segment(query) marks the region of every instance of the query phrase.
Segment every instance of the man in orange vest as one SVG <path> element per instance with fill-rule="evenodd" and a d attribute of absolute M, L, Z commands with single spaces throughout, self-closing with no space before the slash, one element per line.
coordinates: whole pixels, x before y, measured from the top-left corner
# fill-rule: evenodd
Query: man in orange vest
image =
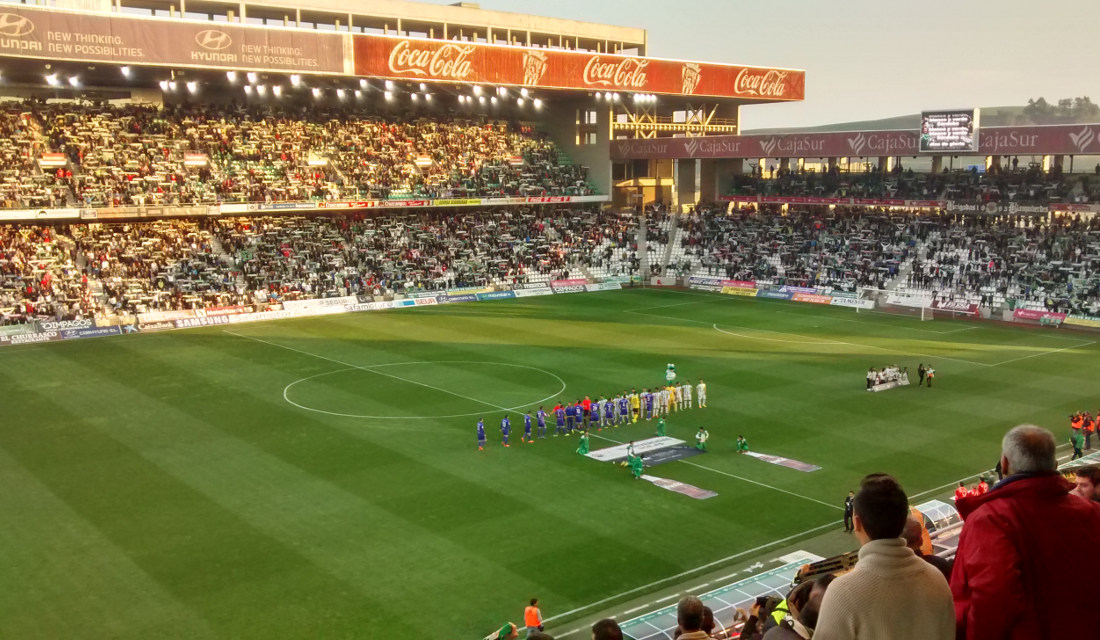
<path fill-rule="evenodd" d="M 526 627 L 526 637 L 530 637 L 535 631 L 542 631 L 544 627 L 541 612 L 537 606 L 538 602 L 537 598 L 530 599 L 530 605 L 525 608 L 524 615 L 524 619 Z"/>

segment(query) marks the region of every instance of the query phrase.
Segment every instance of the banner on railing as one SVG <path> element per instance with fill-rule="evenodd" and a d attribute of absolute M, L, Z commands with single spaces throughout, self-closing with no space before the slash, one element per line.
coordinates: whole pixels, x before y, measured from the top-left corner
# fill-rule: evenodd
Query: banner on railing
<path fill-rule="evenodd" d="M 979 306 L 962 300 L 936 300 L 932 302 L 931 307 L 936 310 L 948 311 L 954 313 L 959 313 L 967 315 L 977 315 L 979 312 Z"/>
<path fill-rule="evenodd" d="M 1013 315 L 1014 319 L 1033 321 L 1061 323 L 1067 320 L 1067 315 L 1063 313 L 1059 313 L 1044 311 L 1018 308 L 1013 311 Z"/>

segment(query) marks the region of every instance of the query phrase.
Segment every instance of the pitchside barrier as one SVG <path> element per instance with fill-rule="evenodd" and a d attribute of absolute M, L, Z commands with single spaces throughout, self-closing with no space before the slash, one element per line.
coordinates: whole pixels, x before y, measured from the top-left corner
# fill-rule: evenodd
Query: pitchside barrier
<path fill-rule="evenodd" d="M 595 283 L 583 279 L 561 280 L 521 286 L 515 289 L 496 287 L 474 287 L 432 292 L 418 292 L 398 299 L 380 300 L 367 296 L 350 296 L 291 301 L 275 304 L 240 305 L 191 310 L 152 312 L 138 315 L 62 321 L 41 320 L 25 324 L 0 327 L 0 346 L 122 335 L 354 312 L 385 310 L 458 303 L 615 290 L 647 283 L 638 277 L 613 277 Z M 970 303 L 933 302 L 922 297 L 871 289 L 856 292 L 775 284 L 764 281 L 745 281 L 693 276 L 679 279 L 660 278 L 660 286 L 679 286 L 744 298 L 760 298 L 849 308 L 856 312 L 880 311 L 930 319 L 937 317 L 989 317 L 988 311 Z M 1004 314 L 1002 320 L 1032 325 L 1067 326 L 1084 329 L 1100 329 L 1100 317 L 1017 309 Z"/>

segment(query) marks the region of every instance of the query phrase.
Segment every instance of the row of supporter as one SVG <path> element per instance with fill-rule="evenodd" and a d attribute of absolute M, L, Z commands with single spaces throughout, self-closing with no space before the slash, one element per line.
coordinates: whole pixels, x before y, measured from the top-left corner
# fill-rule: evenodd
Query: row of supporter
<path fill-rule="evenodd" d="M 9 208 L 76 206 L 129 206 L 235 202 L 315 201 L 399 198 L 442 198 L 486 196 L 590 195 L 585 168 L 565 161 L 551 139 L 527 126 L 510 122 L 440 118 L 397 119 L 372 116 L 336 108 L 303 108 L 250 105 L 151 105 L 32 101 L 0 103 L 0 157 L 5 161 L 0 188 L 0 203 Z M 49 164 L 39 165 L 45 154 L 52 158 Z"/>
<path fill-rule="evenodd" d="M 822 197 L 858 197 L 930 200 L 957 200 L 991 202 L 1043 202 L 1088 203 L 1100 202 L 1100 165 L 1094 174 L 1065 174 L 1058 167 L 1046 173 L 1036 166 L 1022 167 L 1017 163 L 1016 167 L 979 172 L 975 169 L 946 171 L 939 173 L 919 173 L 896 165 L 893 171 L 884 173 L 871 166 L 865 171 L 840 171 L 836 166 L 823 172 L 771 169 L 766 176 L 759 171 L 731 176 L 729 195 L 745 196 Z"/>
<path fill-rule="evenodd" d="M 562 279 L 636 276 L 647 269 L 651 275 L 711 277 L 766 284 L 817 287 L 853 292 L 887 288 L 899 295 L 1095 315 L 1100 308 L 1100 222 L 1071 215 L 1046 219 L 977 217 L 888 210 L 806 207 L 785 211 L 766 205 L 725 212 L 714 207 L 675 217 L 658 210 L 646 212 L 645 244 L 639 248 L 637 213 L 604 210 L 531 208 L 327 216 L 233 217 L 130 223 L 83 223 L 51 227 L 28 225 L 0 226 L 0 309 L 5 323 L 275 302 L 318 297 L 403 294 L 468 286 L 513 286 Z"/>
<path fill-rule="evenodd" d="M 632 215 L 596 210 L 521 208 L 467 211 L 455 214 L 429 212 L 374 216 L 355 214 L 331 216 L 237 217 L 133 223 L 86 223 L 52 227 L 0 225 L 0 310 L 5 324 L 111 315 L 274 303 L 290 300 L 351 295 L 380 296 L 476 286 L 515 286 L 581 277 L 589 267 L 627 276 L 637 273 Z"/>

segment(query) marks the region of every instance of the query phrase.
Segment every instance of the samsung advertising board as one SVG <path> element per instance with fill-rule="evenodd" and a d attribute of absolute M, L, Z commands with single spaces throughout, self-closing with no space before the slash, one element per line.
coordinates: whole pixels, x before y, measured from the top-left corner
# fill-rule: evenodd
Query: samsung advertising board
<path fill-rule="evenodd" d="M 919 142 L 919 150 L 923 153 L 958 154 L 978 152 L 976 133 L 979 127 L 979 109 L 961 110 L 929 111 L 922 112 Z"/>

